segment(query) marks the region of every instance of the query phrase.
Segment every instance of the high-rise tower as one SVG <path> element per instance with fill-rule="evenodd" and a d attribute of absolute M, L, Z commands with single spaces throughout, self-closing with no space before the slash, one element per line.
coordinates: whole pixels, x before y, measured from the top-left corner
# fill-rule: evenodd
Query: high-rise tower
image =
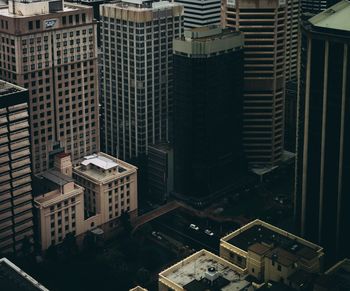
<path fill-rule="evenodd" d="M 173 38 L 181 36 L 183 32 L 183 7 L 179 4 L 166 1 L 157 2 L 140 0 L 134 1 L 130 0 L 101 6 L 102 26 L 102 61 L 103 65 L 102 86 L 102 135 L 103 150 L 107 153 L 122 159 L 127 160 L 147 153 L 148 145 L 163 141 L 168 141 L 171 137 L 170 129 L 171 125 L 173 77 L 172 68 L 172 56 Z"/>
<path fill-rule="evenodd" d="M 0 80 L 0 211 L 0 253 L 4 254 L 11 253 L 18 254 L 26 248 L 28 252 L 33 235 L 33 215 L 31 165 L 30 141 L 28 105 L 28 90 Z M 23 246 L 24 241 L 26 241 L 26 246 Z"/>
<path fill-rule="evenodd" d="M 76 4 L 63 4 L 63 0 L 53 1 L 17 1 L 9 1 L 9 7 L 0 8 L 0 37 L 1 41 L 0 52 L 0 78 L 22 86 L 29 89 L 32 156 L 34 173 L 43 172 L 53 164 L 54 156 L 57 152 L 64 150 L 71 154 L 73 161 L 99 150 L 98 82 L 96 33 L 96 23 L 93 19 L 92 8 Z"/>
<path fill-rule="evenodd" d="M 284 142 L 284 107 L 285 85 L 285 72 L 287 3 L 283 0 L 261 0 L 257 1 L 245 0 L 231 0 L 223 3 L 222 22 L 225 27 L 233 27 L 242 32 L 245 40 L 244 49 L 244 98 L 243 121 L 243 141 L 248 160 L 251 166 L 275 166 L 281 159 Z"/>
<path fill-rule="evenodd" d="M 207 27 L 202 27 L 185 31 L 185 36 L 174 41 L 174 184 L 175 192 L 185 198 L 191 197 L 195 199 L 195 203 L 204 201 L 213 195 L 232 190 L 233 185 L 240 173 L 244 173 L 245 162 L 242 145 L 242 112 L 243 102 L 242 98 L 243 80 L 243 38 L 241 33 L 226 29 Z"/>
<path fill-rule="evenodd" d="M 219 25 L 221 21 L 221 0 L 176 0 L 175 2 L 184 5 L 184 25 L 185 29 L 188 28 L 192 28 L 204 26 L 215 25 Z"/>
<path fill-rule="evenodd" d="M 330 260 L 350 255 L 349 251 L 350 237 L 349 232 L 350 210 L 350 96 L 350 59 L 349 55 L 350 37 L 350 24 L 348 20 L 350 13 L 350 2 L 342 1 L 327 10 L 302 23 L 302 43 L 301 70 L 298 129 L 295 210 L 296 219 L 302 235 L 308 239 L 323 245 Z"/>

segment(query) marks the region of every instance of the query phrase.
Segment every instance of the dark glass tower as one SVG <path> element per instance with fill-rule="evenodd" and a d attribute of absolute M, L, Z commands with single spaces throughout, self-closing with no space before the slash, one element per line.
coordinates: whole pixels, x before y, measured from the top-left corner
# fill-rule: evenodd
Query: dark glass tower
<path fill-rule="evenodd" d="M 191 197 L 195 199 L 196 203 L 203 203 L 209 197 L 230 190 L 231 186 L 237 182 L 238 173 L 242 173 L 245 166 L 242 145 L 242 111 L 243 61 L 242 49 L 243 39 L 240 33 L 227 29 L 206 27 L 185 31 L 185 37 L 174 41 L 174 183 L 175 193 L 185 198 Z"/>
<path fill-rule="evenodd" d="M 323 12 L 302 23 L 302 43 L 301 66 L 300 93 L 298 108 L 298 126 L 295 210 L 297 223 L 303 236 L 325 247 L 329 261 L 349 255 L 350 235 L 350 132 L 350 59 L 349 55 L 350 35 L 350 24 L 348 20 L 350 13 L 350 2 L 342 1 Z"/>

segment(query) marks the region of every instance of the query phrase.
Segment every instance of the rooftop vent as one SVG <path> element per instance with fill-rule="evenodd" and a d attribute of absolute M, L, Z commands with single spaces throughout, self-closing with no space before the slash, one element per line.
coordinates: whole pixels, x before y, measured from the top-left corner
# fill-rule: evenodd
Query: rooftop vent
<path fill-rule="evenodd" d="M 209 281 L 212 285 L 214 281 L 219 277 L 219 273 L 215 267 L 209 267 L 206 272 L 205 274 L 205 278 Z"/>

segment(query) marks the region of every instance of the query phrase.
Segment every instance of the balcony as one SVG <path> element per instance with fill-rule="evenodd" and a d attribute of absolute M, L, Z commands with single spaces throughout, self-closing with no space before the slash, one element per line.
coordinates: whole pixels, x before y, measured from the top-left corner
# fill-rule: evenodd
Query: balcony
<path fill-rule="evenodd" d="M 14 178 L 27 174 L 31 173 L 30 167 L 25 167 L 25 168 L 15 171 L 12 173 L 12 177 Z"/>
<path fill-rule="evenodd" d="M 12 168 L 15 169 L 26 165 L 30 165 L 30 160 L 29 158 L 25 158 L 25 159 L 14 161 L 16 162 L 12 162 Z"/>
<path fill-rule="evenodd" d="M 26 183 L 30 183 L 31 181 L 31 177 L 29 176 L 24 176 L 26 177 L 22 177 L 18 179 L 12 180 L 12 187 L 14 188 Z"/>
<path fill-rule="evenodd" d="M 28 137 L 29 135 L 29 134 L 28 130 L 21 130 L 23 131 L 16 132 L 11 134 L 10 137 L 11 141 L 17 140 L 23 138 Z"/>
<path fill-rule="evenodd" d="M 23 224 L 19 224 L 21 225 L 15 227 L 15 231 L 18 232 L 22 231 L 29 228 L 32 228 L 33 224 L 33 223 L 31 220 Z"/>
<path fill-rule="evenodd" d="M 12 160 L 14 160 L 25 156 L 29 156 L 30 154 L 30 152 L 28 148 L 26 148 L 15 152 L 11 152 L 11 156 Z"/>
<path fill-rule="evenodd" d="M 8 192 L 4 193 L 3 192 L 0 196 L 0 202 L 4 201 L 11 198 L 11 194 L 8 190 Z"/>
<path fill-rule="evenodd" d="M 10 125 L 10 130 L 11 132 L 19 130 L 24 128 L 28 128 L 29 127 L 29 123 L 26 121 L 20 121 L 22 122 L 18 122 Z"/>
<path fill-rule="evenodd" d="M 15 215 L 19 214 L 19 213 L 23 212 L 32 208 L 32 206 L 31 202 L 27 203 L 26 204 L 15 207 L 13 211 Z"/>
<path fill-rule="evenodd" d="M 0 211 L 6 210 L 7 209 L 11 209 L 12 203 L 11 205 L 11 200 L 8 200 L 2 203 L 0 203 Z"/>
<path fill-rule="evenodd" d="M 30 192 L 32 190 L 31 185 L 27 185 L 25 186 L 20 188 L 13 191 L 13 196 L 17 196 L 27 192 Z"/>
<path fill-rule="evenodd" d="M 30 194 L 28 192 L 28 195 L 24 195 L 15 199 L 13 202 L 13 203 L 15 206 L 23 203 L 26 202 L 30 201 L 32 198 Z"/>
<path fill-rule="evenodd" d="M 12 224 L 12 219 L 10 218 L 11 219 L 4 220 L 0 222 L 0 232 L 2 228 L 3 229 L 4 229 L 11 226 Z"/>
<path fill-rule="evenodd" d="M 25 111 L 22 111 L 15 113 L 9 115 L 9 120 L 12 122 L 16 120 L 25 119 L 23 118 L 28 118 L 28 114 L 27 110 L 23 110 Z"/>
<path fill-rule="evenodd" d="M 2 183 L 6 181 L 9 181 L 11 179 L 9 174 L 7 172 L 7 174 L 0 176 L 0 183 Z"/>
<path fill-rule="evenodd" d="M 29 140 L 25 139 L 27 140 L 25 140 L 17 142 L 12 142 L 10 146 L 11 148 L 11 150 L 15 150 L 26 146 L 29 146 Z"/>
<path fill-rule="evenodd" d="M 0 144 L 4 144 L 9 142 L 7 141 L 9 141 L 7 136 L 6 135 L 4 136 L 0 136 Z"/>

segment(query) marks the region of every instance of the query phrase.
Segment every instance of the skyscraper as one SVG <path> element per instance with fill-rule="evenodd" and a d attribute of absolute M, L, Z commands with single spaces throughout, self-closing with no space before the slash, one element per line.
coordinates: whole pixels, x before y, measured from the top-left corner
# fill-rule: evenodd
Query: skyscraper
<path fill-rule="evenodd" d="M 126 1 L 102 5 L 102 60 L 103 64 L 102 87 L 102 135 L 103 148 L 105 152 L 122 159 L 127 160 L 147 153 L 148 145 L 163 141 L 168 141 L 171 137 L 172 89 L 173 91 L 172 72 L 172 54 L 173 38 L 183 34 L 183 7 L 179 4 L 163 1 L 159 2 L 147 1 Z"/>
<path fill-rule="evenodd" d="M 301 0 L 301 9 L 302 13 L 310 13 L 315 14 L 319 13 L 323 11 L 329 7 L 339 2 L 339 0 Z"/>
<path fill-rule="evenodd" d="M 63 4 L 62 0 L 56 1 L 9 1 L 9 7 L 0 7 L 0 36 L 2 45 L 0 47 L 0 78 L 22 86 L 29 89 L 30 105 L 31 138 L 33 161 L 33 173 L 46 171 L 53 162 L 53 158 L 56 153 L 63 150 L 71 154 L 73 161 L 99 150 L 98 93 L 98 80 L 96 38 L 96 23 L 93 19 L 92 8 L 76 4 Z"/>
<path fill-rule="evenodd" d="M 215 194 L 224 193 L 232 188 L 238 173 L 244 172 L 244 161 L 241 137 L 242 133 L 242 126 L 243 53 L 243 39 L 241 33 L 226 29 L 207 27 L 202 27 L 185 31 L 185 36 L 174 40 L 174 191 L 184 197 L 192 197 L 201 202 Z"/>
<path fill-rule="evenodd" d="M 243 141 L 248 160 L 251 166 L 275 166 L 280 160 L 283 152 L 284 136 L 284 113 L 286 34 L 287 2 L 282 0 L 265 1 L 235 0 L 224 2 L 222 20 L 224 26 L 235 28 L 243 33 L 245 41 L 244 48 L 244 82 Z"/>
<path fill-rule="evenodd" d="M 295 205 L 297 223 L 303 236 L 312 241 L 322 244 L 325 248 L 330 260 L 349 255 L 350 238 L 349 233 L 350 209 L 350 157 L 349 153 L 350 143 L 350 113 L 349 109 L 350 95 L 350 60 L 349 55 L 350 33 L 350 24 L 348 20 L 350 13 L 350 2 L 342 1 L 327 10 L 302 23 L 302 46 L 299 109 L 297 152 L 296 186 Z"/>
<path fill-rule="evenodd" d="M 22 244 L 26 240 L 27 245 L 32 240 L 33 234 L 33 217 L 31 165 L 30 139 L 28 109 L 28 91 L 22 88 L 0 80 L 0 211 L 0 253 L 5 254 L 10 253 L 19 254 L 23 249 Z"/>
<path fill-rule="evenodd" d="M 219 25 L 221 21 L 221 0 L 177 0 L 175 2 L 184 5 L 184 25 L 185 29 L 188 28 L 192 28 L 204 26 L 215 25 Z"/>

